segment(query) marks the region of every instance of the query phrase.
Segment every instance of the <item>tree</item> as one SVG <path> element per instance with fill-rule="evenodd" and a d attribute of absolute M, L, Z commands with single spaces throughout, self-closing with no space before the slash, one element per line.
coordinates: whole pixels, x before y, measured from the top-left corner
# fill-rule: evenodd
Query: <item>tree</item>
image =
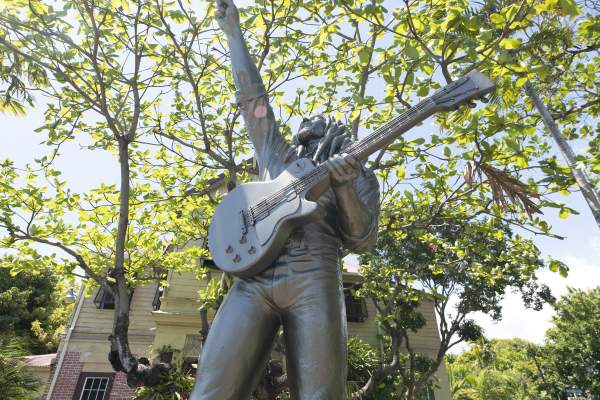
<path fill-rule="evenodd" d="M 488 340 L 483 338 L 472 343 L 469 350 L 456 356 L 451 355 L 447 356 L 447 362 L 453 399 L 460 400 L 488 400 L 501 399 L 530 400 L 556 399 L 551 392 L 544 391 L 544 382 L 532 356 L 532 352 L 538 351 L 540 346 L 518 339 L 512 339 L 504 340 L 500 339 Z"/>
<path fill-rule="evenodd" d="M 140 387 L 136 391 L 135 400 L 183 400 L 188 398 L 192 390 L 194 383 L 194 377 L 190 370 L 183 367 L 178 352 L 169 346 L 165 346 L 155 351 L 158 358 L 166 357 L 171 358 L 175 357 L 177 359 L 161 380 L 157 385 Z"/>
<path fill-rule="evenodd" d="M 30 400 L 35 394 L 40 385 L 39 381 L 25 369 L 25 364 L 18 358 L 28 354 L 24 349 L 24 344 L 21 340 L 14 338 L 9 339 L 0 337 L 0 400 Z"/>
<path fill-rule="evenodd" d="M 474 343 L 468 351 L 457 356 L 447 357 L 454 399 L 490 399 L 497 398 L 534 399 L 550 399 L 554 400 L 567 398 L 567 390 L 576 390 L 591 398 L 596 398 L 598 394 L 599 349 L 598 341 L 600 306 L 600 287 L 586 291 L 572 289 L 554 304 L 556 312 L 552 319 L 554 326 L 547 331 L 544 345 L 537 345 L 518 339 L 488 341 L 484 339 Z"/>
<path fill-rule="evenodd" d="M 63 273 L 79 275 L 86 280 L 91 279 L 115 297 L 114 333 L 111 337 L 111 361 L 115 370 L 127 372 L 131 383 L 158 380 L 157 373 L 167 368 L 160 364 L 152 369 L 138 362 L 130 352 L 127 333 L 130 296 L 139 282 L 160 278 L 161 273 L 156 267 L 192 267 L 201 250 L 195 247 L 169 254 L 167 243 L 173 246 L 182 245 L 203 233 L 204 229 L 195 210 L 202 209 L 202 202 L 184 195 L 196 174 L 174 168 L 172 175 L 143 162 L 153 149 L 140 138 L 163 132 L 160 113 L 150 114 L 159 104 L 166 77 L 173 69 L 165 70 L 165 64 L 174 53 L 173 49 L 159 49 L 149 32 L 165 15 L 149 1 L 135 3 L 132 8 L 127 1 L 115 8 L 113 2 L 62 2 L 57 10 L 41 2 L 17 2 L 4 5 L 15 11 L 24 11 L 25 17 L 20 19 L 3 12 L 0 20 L 2 53 L 9 58 L 9 66 L 2 71 L 8 86 L 3 97 L 5 109 L 21 113 L 24 103 L 32 103 L 32 94 L 18 77 L 23 76 L 49 100 L 44 130 L 51 155 L 35 161 L 39 169 L 28 166 L 24 182 L 10 161 L 4 163 L 2 169 L 3 188 L 1 225 L 8 232 L 3 245 L 17 249 L 19 258 L 38 268 L 53 268 Z M 78 140 L 83 135 L 91 135 L 93 150 L 113 152 L 120 168 L 119 185 L 108 184 L 82 195 L 72 193 L 51 166 L 61 144 L 69 140 Z M 57 263 L 58 255 L 43 256 L 29 244 L 34 243 L 60 250 L 65 259 Z M 163 148 L 154 157 L 164 160 L 168 159 L 167 150 Z M 167 181 L 169 188 L 164 192 L 159 183 Z M 43 186 L 39 179 L 48 179 L 49 187 Z M 148 181 L 159 181 L 153 188 Z M 168 18 L 181 19 L 177 14 Z"/>
<path fill-rule="evenodd" d="M 550 131 L 568 164 L 572 174 L 581 190 L 584 197 L 587 202 L 598 225 L 600 228 L 600 198 L 597 192 L 591 184 L 589 179 L 584 171 L 580 171 L 576 164 L 576 156 L 572 149 L 561 133 L 556 123 L 543 103 L 535 90 L 528 81 L 525 85 L 525 90 L 542 116 L 546 128 Z"/>
<path fill-rule="evenodd" d="M 367 395 L 381 378 L 391 373 L 398 376 L 405 389 L 404 398 L 412 399 L 431 382 L 449 349 L 462 341 L 479 339 L 482 330 L 468 317 L 475 312 L 484 312 L 497 321 L 502 317 L 500 301 L 508 289 L 521 292 L 526 305 L 539 310 L 545 302 L 553 301 L 548 287 L 536 283 L 536 270 L 543 266 L 537 249 L 532 242 L 512 233 L 506 224 L 494 219 L 476 218 L 468 208 L 470 199 L 464 198 L 459 209 L 449 207 L 435 217 L 427 229 L 411 225 L 411 218 L 422 219 L 430 210 L 424 197 L 420 203 L 406 203 L 390 218 L 385 218 L 386 225 L 375 252 L 361 258 L 365 280 L 361 293 L 372 300 L 378 311 L 378 320 L 383 331 L 390 339 L 387 364 L 381 369 L 381 376 L 374 372 L 370 382 L 362 389 Z M 417 333 L 427 322 L 418 307 L 425 301 L 432 302 L 439 320 L 440 344 L 434 355 L 421 354 L 412 343 L 412 334 Z M 408 365 L 401 362 L 403 352 L 406 356 Z"/>
<path fill-rule="evenodd" d="M 51 271 L 37 271 L 33 272 L 23 271 L 15 276 L 11 275 L 5 266 L 0 269 L 0 335 L 11 337 L 18 336 L 24 340 L 29 351 L 35 354 L 55 352 L 73 306 L 63 305 L 63 298 L 66 293 L 66 289 L 62 280 Z"/>
<path fill-rule="evenodd" d="M 600 396 L 600 288 L 595 288 L 588 291 L 569 289 L 568 293 L 559 299 L 555 306 L 556 313 L 552 319 L 554 326 L 547 331 L 542 365 L 546 368 L 549 379 L 562 390 L 569 389 L 579 389 L 589 394 L 593 398 Z"/>
<path fill-rule="evenodd" d="M 224 185 L 230 188 L 247 179 L 254 168 L 233 99 L 232 79 L 225 65 L 228 56 L 213 26 L 213 5 L 183 0 L 62 0 L 49 5 L 39 0 L 2 1 L 0 19 L 0 110 L 22 114 L 34 103 L 34 94 L 46 103 L 45 122 L 39 130 L 49 153 L 25 166 L 6 159 L 0 169 L 0 226 L 4 231 L 1 245 L 14 251 L 8 259 L 16 271 L 24 267 L 54 269 L 58 275 L 79 275 L 91 287 L 98 284 L 115 296 L 116 304 L 111 357 L 114 368 L 128 373 L 130 383 L 156 383 L 166 364 L 151 369 L 137 361 L 129 349 L 127 337 L 129 299 L 138 284 L 162 278 L 164 270 L 193 269 L 199 256 L 208 256 L 203 249 L 188 245 L 204 238 L 209 217 Z M 535 118 L 522 118 L 528 110 L 519 93 L 523 82 L 514 77 L 528 69 L 509 56 L 520 36 L 536 28 L 536 17 L 563 15 L 572 2 L 548 0 L 488 2 L 476 10 L 467 1 L 394 3 L 387 1 L 261 0 L 241 11 L 244 28 L 286 135 L 291 131 L 287 123 L 316 110 L 346 120 L 355 137 L 375 127 L 447 82 L 476 67 L 499 82 L 494 100 L 482 107 L 437 115 L 435 134 L 397 141 L 368 164 L 382 180 L 384 207 L 392 214 L 401 206 L 421 203 L 429 212 L 407 222 L 425 231 L 446 208 L 471 198 L 467 211 L 458 209 L 459 218 L 482 216 L 521 227 L 537 235 L 553 235 L 550 226 L 534 212 L 538 209 L 531 198 L 540 197 L 539 206 L 557 207 L 564 216 L 575 211 L 547 196 L 560 190 L 572 190 L 572 178 L 549 154 L 550 142 L 536 130 Z M 75 193 L 54 165 L 62 145 L 71 142 L 79 144 L 94 154 L 107 152 L 119 167 L 119 177 L 106 176 L 106 183 L 83 193 Z M 228 278 L 214 279 L 208 305 L 216 307 L 226 290 Z M 577 68 L 557 78 L 563 88 L 573 86 Z M 595 108 L 574 106 L 571 118 Z M 39 246 L 56 250 L 57 255 L 47 255 Z M 592 28 L 585 30 L 590 43 L 594 43 Z M 466 167 L 469 185 L 461 178 Z M 591 156 L 585 165 L 596 165 Z"/>

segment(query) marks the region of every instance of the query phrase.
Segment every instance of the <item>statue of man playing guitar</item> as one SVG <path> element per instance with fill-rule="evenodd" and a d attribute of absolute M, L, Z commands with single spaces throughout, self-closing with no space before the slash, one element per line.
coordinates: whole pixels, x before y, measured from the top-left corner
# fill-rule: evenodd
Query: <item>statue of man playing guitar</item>
<path fill-rule="evenodd" d="M 364 252 L 375 245 L 378 225 L 379 187 L 376 178 L 355 159 L 342 152 L 351 142 L 346 130 L 340 123 L 320 115 L 304 118 L 290 145 L 279 133 L 264 85 L 247 49 L 240 26 L 238 10 L 232 0 L 216 0 L 218 22 L 228 41 L 238 104 L 241 108 L 249 137 L 254 146 L 261 181 L 274 179 L 292 162 L 301 157 L 312 159 L 316 164 L 327 163 L 330 171 L 331 188 L 317 200 L 324 213 L 322 218 L 294 230 L 280 254 L 273 263 L 254 276 L 236 278 L 215 318 L 200 357 L 195 385 L 190 400 L 247 400 L 261 377 L 279 327 L 283 326 L 287 360 L 286 364 L 291 397 L 298 400 L 336 400 L 345 398 L 346 368 L 346 324 L 340 262 L 343 248 L 356 253 Z"/>

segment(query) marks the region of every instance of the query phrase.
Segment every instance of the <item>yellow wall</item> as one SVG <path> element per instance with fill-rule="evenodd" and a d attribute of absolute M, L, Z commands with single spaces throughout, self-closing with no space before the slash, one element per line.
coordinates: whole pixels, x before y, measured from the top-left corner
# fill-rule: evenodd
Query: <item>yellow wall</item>
<path fill-rule="evenodd" d="M 81 352 L 80 361 L 84 363 L 83 371 L 112 372 L 107 356 L 109 348 L 108 336 L 112 333 L 113 317 L 113 310 L 99 310 L 93 302 L 96 291 L 93 296 L 84 298 L 81 309 L 68 345 L 67 352 Z M 151 356 L 148 351 L 154 340 L 156 326 L 151 316 L 153 298 L 157 284 L 139 286 L 133 295 L 131 304 L 129 336 L 131 348 L 134 354 Z"/>

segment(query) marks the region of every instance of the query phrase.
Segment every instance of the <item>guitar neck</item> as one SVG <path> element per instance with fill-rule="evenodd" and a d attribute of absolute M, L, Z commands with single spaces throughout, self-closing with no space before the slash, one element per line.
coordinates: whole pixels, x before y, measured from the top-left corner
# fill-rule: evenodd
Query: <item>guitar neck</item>
<path fill-rule="evenodd" d="M 363 160 L 367 158 L 376 151 L 383 149 L 397 138 L 410 129 L 427 118 L 435 112 L 435 102 L 428 98 L 379 128 L 369 135 L 345 149 L 344 152 L 359 160 Z"/>
<path fill-rule="evenodd" d="M 346 148 L 343 152 L 352 156 L 358 160 L 363 160 L 367 158 L 376 151 L 383 149 L 404 133 L 433 114 L 436 110 L 436 105 L 434 101 L 429 98 L 419 103 L 373 132 L 359 141 Z M 300 178 L 292 184 L 296 192 L 305 191 L 320 182 L 329 175 L 329 171 L 328 167 L 325 163 L 320 165 L 308 174 Z"/>

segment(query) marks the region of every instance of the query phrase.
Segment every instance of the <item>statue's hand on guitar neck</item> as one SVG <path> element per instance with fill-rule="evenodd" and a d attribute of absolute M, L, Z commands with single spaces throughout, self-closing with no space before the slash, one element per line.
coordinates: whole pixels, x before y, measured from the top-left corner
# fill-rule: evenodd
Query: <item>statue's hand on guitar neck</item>
<path fill-rule="evenodd" d="M 328 160 L 326 162 L 330 172 L 331 186 L 335 189 L 343 186 L 350 185 L 359 176 L 361 168 L 361 164 L 353 157 L 347 154 L 336 154 Z"/>

